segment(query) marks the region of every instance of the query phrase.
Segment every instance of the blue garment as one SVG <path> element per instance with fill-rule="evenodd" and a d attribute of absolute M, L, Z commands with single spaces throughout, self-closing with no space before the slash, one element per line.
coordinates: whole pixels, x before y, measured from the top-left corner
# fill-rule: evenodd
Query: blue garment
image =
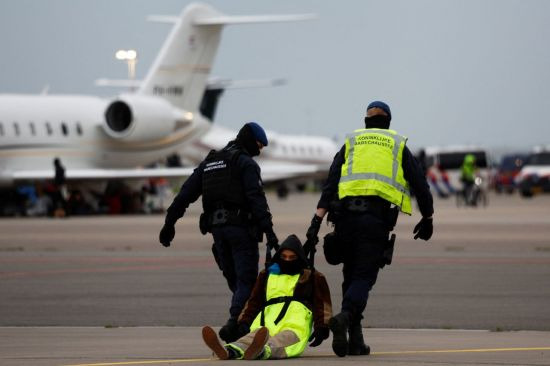
<path fill-rule="evenodd" d="M 264 233 L 273 226 L 271 216 L 263 188 L 263 183 L 261 179 L 261 173 L 259 165 L 247 153 L 242 153 L 238 158 L 236 164 L 237 174 L 242 176 L 243 189 L 246 199 L 246 205 L 245 210 L 251 212 L 253 219 L 259 226 Z M 204 165 L 204 160 L 194 171 L 181 187 L 180 191 L 168 209 L 167 208 L 166 222 L 173 225 L 177 220 L 183 216 L 188 206 L 199 198 L 202 193 L 202 180 Z"/>
<path fill-rule="evenodd" d="M 250 295 L 258 274 L 258 268 L 259 254 L 258 243 L 255 239 L 251 237 L 247 229 L 243 227 L 230 225 L 215 227 L 211 231 L 214 239 L 214 244 L 218 259 L 219 265 L 228 284 L 229 288 L 233 294 L 229 311 L 231 317 L 238 317 Z"/>
<path fill-rule="evenodd" d="M 233 295 L 231 301 L 230 313 L 232 317 L 237 317 L 240 313 L 252 290 L 258 274 L 259 252 L 257 239 L 252 237 L 250 227 L 244 226 L 228 225 L 211 227 L 214 240 L 214 247 L 217 253 L 219 265 Z M 252 219 L 248 225 L 257 225 L 262 232 L 272 231 L 272 218 L 264 192 L 258 164 L 244 150 L 239 156 L 234 166 L 237 175 L 241 177 L 245 199 L 245 204 L 240 210 L 251 213 Z M 199 198 L 203 191 L 203 171 L 205 167 L 204 160 L 183 184 L 180 191 L 168 209 L 165 222 L 170 225 L 174 225 L 177 220 L 183 216 L 188 206 Z M 236 143 L 232 142 L 227 145 L 233 147 Z"/>
<path fill-rule="evenodd" d="M 346 214 L 336 225 L 340 244 L 344 251 L 344 258 L 342 292 L 343 292 L 342 311 L 352 314 L 352 321 L 360 321 L 361 315 L 366 307 L 370 291 L 376 282 L 380 263 L 382 259 L 385 243 L 389 235 L 386 225 L 379 218 L 367 213 L 362 214 Z"/>
<path fill-rule="evenodd" d="M 34 186 L 32 185 L 25 185 L 17 188 L 17 192 L 22 195 L 26 196 L 26 197 L 31 205 L 35 205 L 37 200 L 36 190 Z"/>

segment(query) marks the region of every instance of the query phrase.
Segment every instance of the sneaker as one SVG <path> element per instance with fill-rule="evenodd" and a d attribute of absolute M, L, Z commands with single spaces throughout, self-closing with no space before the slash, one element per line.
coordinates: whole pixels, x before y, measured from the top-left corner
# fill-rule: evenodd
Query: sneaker
<path fill-rule="evenodd" d="M 220 360 L 225 360 L 229 359 L 229 354 L 226 348 L 222 345 L 217 336 L 216 332 L 209 326 L 202 327 L 202 338 L 205 343 L 213 352 Z"/>
<path fill-rule="evenodd" d="M 269 330 L 265 327 L 261 327 L 256 333 L 251 344 L 246 350 L 244 354 L 244 360 L 253 360 L 257 359 L 260 354 L 264 351 L 264 348 L 269 338 Z"/>
<path fill-rule="evenodd" d="M 329 326 L 333 334 L 332 348 L 335 354 L 340 357 L 345 357 L 348 352 L 348 344 L 347 333 L 349 325 L 349 314 L 343 312 L 336 315 L 329 320 Z"/>

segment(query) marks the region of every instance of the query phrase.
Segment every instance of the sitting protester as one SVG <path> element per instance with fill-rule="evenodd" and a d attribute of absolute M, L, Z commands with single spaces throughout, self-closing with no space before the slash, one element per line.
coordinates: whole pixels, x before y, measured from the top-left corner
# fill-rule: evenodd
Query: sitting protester
<path fill-rule="evenodd" d="M 203 340 L 219 359 L 278 359 L 298 357 L 303 353 L 309 340 L 312 347 L 320 345 L 329 335 L 328 322 L 332 315 L 332 310 L 329 287 L 323 274 L 313 269 L 308 268 L 308 262 L 300 241 L 295 235 L 290 235 L 280 246 L 267 270 L 262 270 L 258 276 L 252 293 L 238 319 L 239 335 L 245 335 L 234 342 L 222 345 L 213 329 L 207 326 L 202 329 Z"/>

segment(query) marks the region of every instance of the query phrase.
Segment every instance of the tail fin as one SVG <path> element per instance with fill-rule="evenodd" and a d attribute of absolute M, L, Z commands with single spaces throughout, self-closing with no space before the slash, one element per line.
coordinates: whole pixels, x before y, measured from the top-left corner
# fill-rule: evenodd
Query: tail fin
<path fill-rule="evenodd" d="M 208 78 L 219 44 L 223 25 L 230 24 L 304 20 L 312 18 L 312 15 L 252 16 L 239 16 L 235 17 L 223 15 L 208 5 L 195 3 L 190 5 L 183 10 L 181 17 L 157 16 L 150 19 L 157 21 L 175 23 L 173 28 L 137 93 L 163 97 L 175 106 L 188 111 L 198 111 L 206 87 Z"/>

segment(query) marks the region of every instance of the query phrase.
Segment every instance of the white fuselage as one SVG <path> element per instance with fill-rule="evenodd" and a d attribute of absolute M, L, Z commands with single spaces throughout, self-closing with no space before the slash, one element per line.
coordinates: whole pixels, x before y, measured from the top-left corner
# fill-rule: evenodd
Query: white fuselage
<path fill-rule="evenodd" d="M 132 168 L 147 165 L 181 149 L 184 144 L 206 132 L 209 125 L 204 119 L 197 115 L 190 121 L 178 124 L 176 115 L 171 133 L 159 138 L 140 141 L 126 141 L 114 138 L 105 132 L 105 110 L 110 101 L 96 97 L 86 96 L 0 95 L 0 175 L 12 171 L 47 169 L 53 167 L 52 162 L 55 157 L 60 158 L 64 166 L 69 169 L 108 168 Z M 151 129 L 156 129 L 152 124 Z"/>
<path fill-rule="evenodd" d="M 281 134 L 270 131 L 267 131 L 269 145 L 263 149 L 257 161 L 261 164 L 267 162 L 287 163 L 290 167 L 293 164 L 308 164 L 317 165 L 327 171 L 331 163 L 338 148 L 334 141 L 326 137 L 319 136 L 291 135 Z M 181 152 L 182 158 L 191 164 L 198 164 L 205 158 L 209 151 L 213 149 L 218 150 L 224 147 L 228 142 L 236 137 L 237 131 L 233 130 L 217 125 L 213 125 L 205 135 L 184 148 Z"/>

